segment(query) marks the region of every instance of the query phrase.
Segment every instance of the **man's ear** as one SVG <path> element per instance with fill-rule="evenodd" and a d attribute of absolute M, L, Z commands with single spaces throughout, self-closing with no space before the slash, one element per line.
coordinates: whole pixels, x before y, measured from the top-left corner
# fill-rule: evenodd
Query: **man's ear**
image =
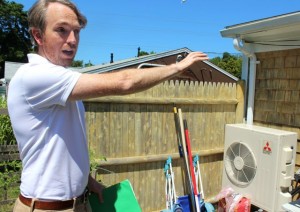
<path fill-rule="evenodd" d="M 33 36 L 35 40 L 38 45 L 42 45 L 42 34 L 40 30 L 35 28 L 33 28 L 31 32 L 32 32 L 32 36 Z"/>

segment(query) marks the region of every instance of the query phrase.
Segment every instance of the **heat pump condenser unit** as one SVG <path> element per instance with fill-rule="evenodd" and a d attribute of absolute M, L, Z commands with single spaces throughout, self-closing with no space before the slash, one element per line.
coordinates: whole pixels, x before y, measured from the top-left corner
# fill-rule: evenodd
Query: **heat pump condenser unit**
<path fill-rule="evenodd" d="M 229 187 L 233 188 L 235 192 L 245 195 L 251 199 L 251 203 L 256 206 L 269 212 L 283 211 L 281 205 L 291 201 L 291 196 L 288 190 L 291 185 L 291 181 L 294 176 L 294 171 L 297 143 L 297 133 L 257 126 L 242 124 L 228 124 L 225 128 L 224 164 L 222 180 L 222 188 Z"/>

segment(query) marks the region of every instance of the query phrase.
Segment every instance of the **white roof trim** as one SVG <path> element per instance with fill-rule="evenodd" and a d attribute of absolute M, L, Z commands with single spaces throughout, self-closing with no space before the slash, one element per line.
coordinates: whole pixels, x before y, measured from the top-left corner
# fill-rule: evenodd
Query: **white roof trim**
<path fill-rule="evenodd" d="M 227 37 L 236 38 L 238 34 L 239 35 L 249 34 L 252 33 L 266 31 L 283 27 L 284 26 L 288 26 L 299 25 L 300 21 L 300 12 L 293 12 L 295 13 L 290 13 L 278 16 L 262 19 L 257 20 L 239 24 L 234 25 L 225 27 L 226 28 L 220 31 L 222 36 L 223 37 Z"/>
<path fill-rule="evenodd" d="M 300 48 L 300 11 L 295 12 L 272 17 L 229 26 L 220 31 L 222 37 L 233 38 L 238 38 L 243 40 L 244 44 L 251 46 L 254 52 L 261 52 L 281 50 L 290 49 Z"/>

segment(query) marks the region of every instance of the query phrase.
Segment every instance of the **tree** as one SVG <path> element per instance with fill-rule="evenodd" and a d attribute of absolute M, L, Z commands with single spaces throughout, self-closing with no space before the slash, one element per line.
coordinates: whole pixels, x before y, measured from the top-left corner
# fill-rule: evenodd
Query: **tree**
<path fill-rule="evenodd" d="M 31 49 L 31 45 L 30 36 L 28 31 L 27 12 L 23 11 L 24 5 L 13 2 L 9 2 L 5 0 L 0 0 L 0 65 L 3 71 L 4 69 L 4 61 L 6 60 L 16 62 L 27 62 L 27 55 Z M 0 78 L 4 77 L 4 73 L 0 73 Z"/>
<path fill-rule="evenodd" d="M 209 61 L 212 63 L 228 72 L 236 77 L 240 79 L 241 77 L 242 61 L 242 57 L 240 56 L 231 55 L 230 53 L 226 52 L 224 52 L 222 58 L 218 57 L 213 58 Z"/>
<path fill-rule="evenodd" d="M 84 64 L 84 67 L 88 67 L 93 66 L 95 65 L 91 63 L 91 61 L 89 61 L 89 62 Z"/>
<path fill-rule="evenodd" d="M 83 67 L 83 60 L 73 60 L 71 66 L 72 67 Z"/>
<path fill-rule="evenodd" d="M 71 67 L 82 67 L 80 68 L 84 67 L 88 67 L 93 66 L 93 65 L 90 60 L 88 63 L 84 63 L 83 60 L 74 60 L 71 65 Z"/>
<path fill-rule="evenodd" d="M 153 54 L 157 54 L 153 51 L 149 52 L 144 51 L 140 51 L 139 54 L 139 56 L 143 56 Z"/>

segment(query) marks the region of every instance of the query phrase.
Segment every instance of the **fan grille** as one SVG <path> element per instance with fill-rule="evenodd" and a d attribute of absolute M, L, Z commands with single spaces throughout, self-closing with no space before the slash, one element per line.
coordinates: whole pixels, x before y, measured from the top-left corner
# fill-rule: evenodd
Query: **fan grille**
<path fill-rule="evenodd" d="M 254 178 L 256 173 L 257 167 L 254 155 L 250 148 L 245 144 L 240 142 L 235 142 L 230 145 L 227 150 L 225 154 L 225 158 L 224 162 L 226 173 L 230 181 L 235 185 L 239 187 L 245 187 L 249 185 L 251 183 Z"/>

